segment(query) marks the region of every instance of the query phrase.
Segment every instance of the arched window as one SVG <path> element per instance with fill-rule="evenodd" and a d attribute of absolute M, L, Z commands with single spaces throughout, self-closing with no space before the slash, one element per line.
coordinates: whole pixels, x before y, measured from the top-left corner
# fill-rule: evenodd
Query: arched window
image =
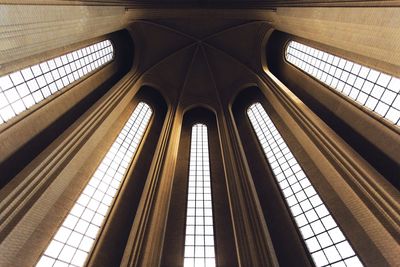
<path fill-rule="evenodd" d="M 0 77 L 0 124 L 5 122 L 57 92 L 74 82 L 104 65 L 112 60 L 114 56 L 114 51 L 112 43 L 108 39 L 94 44 L 63 55 L 9 74 L 4 76 Z"/>
<path fill-rule="evenodd" d="M 185 247 L 184 252 L 184 267 L 193 267 L 201 266 L 210 267 L 215 266 L 215 257 L 213 219 L 212 199 L 210 175 L 210 168 L 207 127 L 203 124 L 195 124 L 192 128 L 190 151 L 190 157 L 189 176 L 187 202 L 186 221 Z"/>
<path fill-rule="evenodd" d="M 140 102 L 133 112 L 104 158 L 67 216 L 38 262 L 37 266 L 53 266 L 58 263 L 70 264 L 70 266 L 83 266 L 103 224 L 115 197 L 124 179 L 126 171 L 130 164 L 140 143 L 149 122 L 152 112 L 151 108 L 147 104 Z"/>
<path fill-rule="evenodd" d="M 291 40 L 287 46 L 285 56 L 286 60 L 315 78 L 339 92 L 390 121 L 396 125 L 400 126 L 400 79 L 336 56 Z"/>
<path fill-rule="evenodd" d="M 248 108 L 247 114 L 277 181 L 282 192 L 304 240 L 316 266 L 359 266 L 363 265 L 324 204 L 288 147 L 280 134 L 260 103 L 255 103 Z"/>
<path fill-rule="evenodd" d="M 235 238 L 229 199 L 227 189 L 227 179 L 222 156 L 220 133 L 218 127 L 216 113 L 204 107 L 194 107 L 183 114 L 182 126 L 180 136 L 169 206 L 168 219 L 164 239 L 163 249 L 160 266 L 230 266 L 234 267 L 239 266 L 235 242 Z"/>

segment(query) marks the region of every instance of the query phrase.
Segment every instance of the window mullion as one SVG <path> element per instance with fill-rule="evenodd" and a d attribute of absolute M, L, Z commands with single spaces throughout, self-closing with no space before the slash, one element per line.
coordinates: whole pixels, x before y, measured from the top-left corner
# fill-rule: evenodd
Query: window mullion
<path fill-rule="evenodd" d="M 34 105 L 38 103 L 77 80 L 73 75 L 76 72 L 79 79 L 102 66 L 113 59 L 114 55 L 114 50 L 110 40 L 105 40 L 67 54 L 37 64 L 1 77 L 0 78 L 0 124 L 4 123 Z M 94 52 L 105 51 L 106 55 L 102 56 L 98 53 L 96 54 L 100 57 L 92 57 L 90 61 L 80 68 L 76 67 L 76 63 L 81 60 L 84 56 L 75 59 L 72 54 L 78 51 L 80 52 L 88 48 L 93 49 Z M 94 68 L 90 70 L 88 68 L 80 73 L 77 71 L 93 63 L 99 59 L 100 64 L 95 64 Z M 70 67 L 73 63 L 77 69 L 74 72 Z M 31 77 L 25 77 L 29 70 Z M 75 79 L 70 81 L 70 75 Z M 51 75 L 53 81 L 48 81 Z M 69 55 L 73 60 L 70 62 Z M 48 70 L 42 69 L 47 66 Z M 101 59 L 105 58 L 104 63 Z M 59 77 L 57 79 L 55 75 Z"/>
<path fill-rule="evenodd" d="M 210 267 L 215 266 L 215 256 L 214 233 L 212 207 L 212 199 L 209 158 L 207 128 L 204 124 L 197 124 L 192 127 L 192 131 L 190 152 L 189 175 L 186 220 L 186 228 L 184 252 L 184 267 L 197 267 L 199 266 Z"/>
<path fill-rule="evenodd" d="M 355 63 L 294 41 L 290 41 L 286 49 L 285 54 L 286 60 L 298 68 L 317 79 L 321 82 L 337 91 L 366 108 L 370 109 L 395 125 L 400 126 L 400 79 Z M 322 68 L 322 63 L 330 65 L 327 73 L 326 68 Z M 336 68 L 335 72 L 331 75 L 330 70 L 332 67 Z M 326 61 L 322 57 L 327 54 Z M 326 74 L 326 79 L 321 78 Z M 305 66 L 310 66 L 313 68 L 308 68 Z"/>
<path fill-rule="evenodd" d="M 152 114 L 152 110 L 147 104 L 140 102 L 131 115 L 88 183 L 84 189 L 73 207 L 65 219 L 40 259 L 36 266 L 39 267 L 58 266 L 58 264 L 67 264 L 70 266 L 83 266 L 97 238 L 99 232 L 104 223 L 115 198 L 125 177 L 125 174 L 136 152 Z"/>
<path fill-rule="evenodd" d="M 323 202 L 280 134 L 260 103 L 255 103 L 248 108 L 247 113 L 249 118 L 279 186 L 283 194 L 285 200 L 312 257 L 316 266 L 330 266 L 334 264 L 338 264 L 338 266 L 363 266 L 361 262 Z"/>

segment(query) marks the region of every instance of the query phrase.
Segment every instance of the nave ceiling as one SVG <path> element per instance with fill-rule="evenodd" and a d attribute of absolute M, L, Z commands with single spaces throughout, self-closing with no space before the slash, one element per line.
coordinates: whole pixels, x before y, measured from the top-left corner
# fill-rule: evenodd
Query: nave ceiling
<path fill-rule="evenodd" d="M 203 104 L 215 108 L 219 106 L 219 102 L 229 101 L 243 85 L 257 83 L 257 74 L 261 68 L 261 43 L 270 26 L 264 21 L 220 20 L 209 21 L 201 19 L 166 19 L 168 20 L 136 21 L 129 27 L 135 43 L 137 66 L 139 72 L 143 72 L 143 82 L 154 86 L 163 91 L 165 96 L 171 97 L 170 102 L 179 101 L 183 108 L 196 104 Z"/>

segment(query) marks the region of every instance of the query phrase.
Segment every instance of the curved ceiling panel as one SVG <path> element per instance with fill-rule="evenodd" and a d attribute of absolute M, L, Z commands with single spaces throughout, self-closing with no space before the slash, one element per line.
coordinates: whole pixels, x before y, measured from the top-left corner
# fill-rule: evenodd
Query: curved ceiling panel
<path fill-rule="evenodd" d="M 249 22 L 236 20 L 215 20 L 203 21 L 197 20 L 169 19 L 171 20 L 147 21 L 136 21 L 131 27 L 136 36 L 135 42 L 140 48 L 139 68 L 144 72 L 143 77 L 147 80 L 151 80 L 160 85 L 160 90 L 167 90 L 166 94 L 171 95 L 171 90 L 175 91 L 174 97 L 179 98 L 180 103 L 184 106 L 189 106 L 192 99 L 210 106 L 217 106 L 219 101 L 228 101 L 242 83 L 256 83 L 257 79 L 254 73 L 260 67 L 260 43 L 262 39 L 262 33 L 269 27 L 267 23 L 262 21 Z"/>

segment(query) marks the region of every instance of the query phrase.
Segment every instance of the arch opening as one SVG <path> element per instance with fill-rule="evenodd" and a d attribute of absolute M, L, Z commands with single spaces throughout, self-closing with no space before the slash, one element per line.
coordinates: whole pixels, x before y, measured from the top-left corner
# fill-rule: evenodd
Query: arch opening
<path fill-rule="evenodd" d="M 222 153 L 220 147 L 219 134 L 216 115 L 209 109 L 202 107 L 195 107 L 183 113 L 182 129 L 179 141 L 179 145 L 171 199 L 164 245 L 163 254 L 161 261 L 161 266 L 182 266 L 182 262 L 192 263 L 192 259 L 186 260 L 186 255 L 185 247 L 195 248 L 194 243 L 191 247 L 191 237 L 186 240 L 186 234 L 190 232 L 191 224 L 187 225 L 187 215 L 191 215 L 192 209 L 188 202 L 188 195 L 193 188 L 190 183 L 201 176 L 205 175 L 210 184 L 210 193 L 207 197 L 212 198 L 212 204 L 207 200 L 207 205 L 212 207 L 203 210 L 199 209 L 199 215 L 208 213 L 206 216 L 197 218 L 208 218 L 205 226 L 206 219 L 201 227 L 210 234 L 199 234 L 200 239 L 204 236 L 203 241 L 211 243 L 211 233 L 214 234 L 214 248 L 210 246 L 205 245 L 204 252 L 207 253 L 205 248 L 209 247 L 209 252 L 212 256 L 212 248 L 214 251 L 214 259 L 210 258 L 204 260 L 199 256 L 199 260 L 205 263 L 208 259 L 210 266 L 238 266 L 231 218 L 222 159 Z M 205 143 L 195 143 L 202 148 L 208 147 L 208 154 L 209 166 L 202 166 L 202 171 L 199 175 L 191 169 L 191 156 L 193 155 L 191 149 L 191 142 L 194 140 L 192 134 L 192 128 L 198 126 L 207 128 L 208 144 L 204 147 Z M 205 184 L 199 184 L 198 190 L 208 190 L 208 187 L 201 187 Z M 207 174 L 203 171 L 209 171 L 209 178 Z M 207 158 L 205 156 L 202 161 L 205 162 Z M 191 257 L 196 263 L 196 257 Z M 196 256 L 196 251 L 193 249 L 194 256 Z M 200 247 L 199 254 L 203 253 Z M 209 215 L 212 214 L 212 221 Z M 201 153 L 202 158 L 205 155 Z M 199 244 L 202 244 L 199 239 Z"/>
<path fill-rule="evenodd" d="M 380 73 L 368 67 L 368 60 L 361 56 L 355 56 L 345 51 L 337 50 L 331 47 L 296 37 L 280 31 L 274 31 L 266 44 L 267 65 L 270 72 L 284 84 L 308 107 L 356 151 L 390 183 L 396 188 L 400 189 L 400 180 L 396 177 L 399 161 L 397 156 L 393 151 L 393 144 L 397 144 L 399 130 L 397 126 L 338 91 L 320 81 L 286 60 L 286 50 L 293 41 L 315 49 L 315 53 L 328 58 L 331 53 L 331 58 L 345 65 L 344 70 L 340 67 L 333 67 L 322 60 L 304 54 L 304 58 L 310 58 L 315 61 L 319 60 L 321 66 L 324 65 L 324 72 L 317 67 L 310 67 L 309 70 L 325 80 L 329 79 L 331 84 L 353 95 L 355 99 L 361 98 L 363 104 L 370 99 L 374 104 L 373 109 L 378 108 L 378 98 L 384 95 L 384 88 L 379 83 L 390 86 L 387 93 L 391 95 L 385 101 L 389 103 L 391 99 L 395 101 L 388 105 L 383 101 L 381 105 L 386 114 L 391 106 L 395 114 L 399 109 L 397 101 L 400 96 L 395 94 L 398 80 L 382 73 L 382 78 L 379 82 Z M 358 77 L 367 75 L 364 83 L 368 89 L 357 89 L 358 84 L 365 80 Z M 393 120 L 398 122 L 398 115 L 394 115 Z M 357 76 L 352 73 L 353 69 L 358 71 Z M 299 64 L 310 66 L 307 62 Z M 352 85 L 350 86 L 350 77 L 352 77 Z M 336 71 L 331 75 L 330 70 Z M 334 76 L 340 73 L 340 77 Z M 340 80 L 346 78 L 345 82 Z M 380 140 L 391 140 L 386 142 Z M 363 68 L 360 64 L 365 64 Z M 325 71 L 325 67 L 330 69 Z M 376 94 L 376 98 L 371 94 Z"/>

